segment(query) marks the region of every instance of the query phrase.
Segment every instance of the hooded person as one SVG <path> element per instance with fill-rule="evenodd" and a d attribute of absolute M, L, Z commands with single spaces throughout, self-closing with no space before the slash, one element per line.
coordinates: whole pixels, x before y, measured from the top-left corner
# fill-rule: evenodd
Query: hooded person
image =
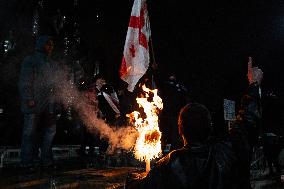
<path fill-rule="evenodd" d="M 18 83 L 21 100 L 21 108 L 24 118 L 24 123 L 22 132 L 21 155 L 21 166 L 25 168 L 32 169 L 36 166 L 35 161 L 38 156 L 38 147 L 41 151 L 41 155 L 40 159 L 41 165 L 45 167 L 53 165 L 52 154 L 52 144 L 56 131 L 56 122 L 54 98 L 54 84 L 53 79 L 55 67 L 50 60 L 50 56 L 54 46 L 52 38 L 49 36 L 44 35 L 38 37 L 35 47 L 35 52 L 25 58 L 22 64 Z"/>

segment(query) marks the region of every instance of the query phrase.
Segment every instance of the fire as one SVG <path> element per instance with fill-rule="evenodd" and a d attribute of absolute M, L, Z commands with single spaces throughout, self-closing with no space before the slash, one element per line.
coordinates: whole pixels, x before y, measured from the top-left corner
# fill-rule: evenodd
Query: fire
<path fill-rule="evenodd" d="M 130 119 L 134 124 L 139 134 L 134 149 L 134 154 L 137 159 L 141 161 L 146 161 L 146 163 L 155 158 L 159 157 L 162 153 L 161 146 L 161 133 L 159 129 L 158 122 L 158 113 L 163 107 L 162 99 L 157 95 L 157 89 L 152 90 L 143 85 L 142 88 L 145 93 L 145 98 L 136 98 L 138 105 L 143 108 L 146 116 L 142 116 L 137 110 L 128 115 Z M 145 117 L 144 119 L 141 117 Z"/>

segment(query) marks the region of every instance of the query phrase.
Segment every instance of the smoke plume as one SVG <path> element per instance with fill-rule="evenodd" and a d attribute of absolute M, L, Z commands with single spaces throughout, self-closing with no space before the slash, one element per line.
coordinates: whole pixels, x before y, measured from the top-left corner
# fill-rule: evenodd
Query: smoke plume
<path fill-rule="evenodd" d="M 99 133 L 100 137 L 108 140 L 109 146 L 108 152 L 113 152 L 117 148 L 121 148 L 127 150 L 131 150 L 135 142 L 137 137 L 137 133 L 136 129 L 130 126 L 122 126 L 118 127 L 111 126 L 105 123 L 105 121 L 97 117 L 98 109 L 98 105 L 97 99 L 91 102 L 90 101 L 83 92 L 79 91 L 70 81 L 69 76 L 70 71 L 68 67 L 61 68 L 56 71 L 50 74 L 50 80 L 55 86 L 55 95 L 57 102 L 62 103 L 66 107 L 72 107 L 77 113 L 84 124 L 87 128 L 89 132 L 94 133 Z"/>

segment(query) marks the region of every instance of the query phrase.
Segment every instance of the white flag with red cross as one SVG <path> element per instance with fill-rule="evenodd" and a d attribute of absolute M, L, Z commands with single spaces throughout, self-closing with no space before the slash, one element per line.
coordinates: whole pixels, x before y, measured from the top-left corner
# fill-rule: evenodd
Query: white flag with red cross
<path fill-rule="evenodd" d="M 149 66 L 150 57 L 149 52 L 149 48 L 148 44 L 151 33 L 150 29 L 150 25 L 147 8 L 146 0 L 135 0 L 132 9 L 125 43 L 124 48 L 123 57 L 120 69 L 120 78 L 129 84 L 127 89 L 132 93 L 135 87 L 135 86 L 139 80 L 146 72 Z"/>

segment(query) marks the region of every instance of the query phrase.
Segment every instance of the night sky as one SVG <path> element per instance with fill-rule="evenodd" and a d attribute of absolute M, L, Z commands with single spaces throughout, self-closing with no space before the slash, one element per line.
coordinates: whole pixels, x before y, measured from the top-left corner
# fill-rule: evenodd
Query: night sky
<path fill-rule="evenodd" d="M 190 90 L 194 98 L 208 106 L 213 113 L 221 112 L 223 99 L 227 98 L 238 101 L 245 90 L 247 85 L 246 74 L 248 56 L 253 56 L 254 65 L 260 67 L 265 72 L 262 86 L 263 94 L 272 89 L 281 99 L 284 94 L 284 76 L 283 72 L 284 52 L 284 1 L 278 0 L 271 1 L 259 0 L 245 0 L 221 2 L 211 1 L 190 1 L 148 0 L 148 6 L 155 59 L 162 77 L 172 70 L 178 74 L 178 79 L 184 83 Z M 93 61 L 98 60 L 103 63 L 105 73 L 110 81 L 119 86 L 118 69 L 121 61 L 128 23 L 131 11 L 133 0 L 78 0 L 78 10 L 74 10 L 72 1 L 64 0 L 44 0 L 44 6 L 50 14 L 59 8 L 69 21 L 76 15 L 80 26 L 81 48 L 81 55 L 87 57 Z M 0 38 L 2 42 L 9 30 L 14 29 L 17 48 L 9 57 L 0 59 L 1 65 L 1 102 L 5 104 L 11 101 L 16 105 L 11 105 L 10 111 L 0 118 L 7 120 L 14 119 L 19 112 L 17 103 L 10 99 L 12 95 L 17 100 L 17 92 L 16 85 L 20 63 L 25 55 L 31 51 L 33 43 L 30 38 L 32 11 L 37 1 L 31 0 L 22 1 L 18 0 L 0 0 Z M 9 136 L 13 136 L 13 129 L 6 130 Z M 68 25 L 66 25 L 65 32 L 68 32 Z M 21 125 L 19 120 L 15 125 Z"/>

